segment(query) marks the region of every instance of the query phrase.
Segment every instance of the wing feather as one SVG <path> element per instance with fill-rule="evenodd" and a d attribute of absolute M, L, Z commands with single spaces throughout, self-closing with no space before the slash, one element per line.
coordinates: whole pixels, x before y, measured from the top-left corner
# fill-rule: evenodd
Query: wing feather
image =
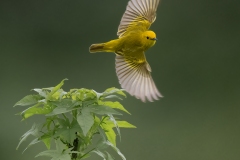
<path fill-rule="evenodd" d="M 143 23 L 143 25 L 147 25 L 143 28 L 149 28 L 151 24 L 155 21 L 156 17 L 156 13 L 158 5 L 160 1 L 161 0 L 130 0 L 127 5 L 125 13 L 123 15 L 119 25 L 117 34 L 119 37 L 123 36 L 129 27 L 130 26 L 134 26 L 133 23 L 135 22 L 139 22 L 145 20 L 149 23 L 145 24 L 147 23 Z"/>
<path fill-rule="evenodd" d="M 146 86 L 144 86 L 145 88 L 146 96 L 149 101 L 153 101 L 153 99 L 150 95 L 151 91 L 150 86 L 151 88 L 150 83 L 146 83 Z"/>
<path fill-rule="evenodd" d="M 146 96 L 147 96 L 147 95 L 146 91 L 147 93 L 147 90 L 145 90 L 145 86 L 147 86 L 146 78 L 144 78 L 143 72 L 141 76 L 142 78 L 140 83 L 139 81 L 140 84 L 139 85 L 140 91 L 138 93 L 139 96 L 142 101 L 146 101 L 146 98 L 143 94 L 140 93 L 146 93 Z"/>
<path fill-rule="evenodd" d="M 146 100 L 150 101 L 157 100 L 162 96 L 158 90 L 151 76 L 151 70 L 150 66 L 146 61 L 141 63 L 137 63 L 136 61 L 132 60 L 131 59 L 120 55 L 116 55 L 116 72 L 120 83 L 122 88 L 126 90 L 130 94 L 135 97 L 141 99 L 144 103 Z"/>
<path fill-rule="evenodd" d="M 139 1 L 135 1 L 137 2 L 137 6 L 139 9 L 140 10 L 141 10 L 142 15 L 146 15 L 147 11 L 147 10 L 144 5 L 144 3 L 143 5 L 141 0 L 137 0 Z"/>

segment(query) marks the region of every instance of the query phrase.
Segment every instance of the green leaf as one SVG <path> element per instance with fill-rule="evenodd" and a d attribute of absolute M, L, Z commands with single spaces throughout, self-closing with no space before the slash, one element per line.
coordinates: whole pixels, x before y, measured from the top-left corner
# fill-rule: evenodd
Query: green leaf
<path fill-rule="evenodd" d="M 117 102 L 105 101 L 99 101 L 98 103 L 99 105 L 108 106 L 112 108 L 118 109 L 123 111 L 129 114 L 130 114 L 120 103 L 116 101 Z"/>
<path fill-rule="evenodd" d="M 63 90 L 63 89 L 59 89 L 59 90 L 55 92 L 55 93 L 50 96 L 47 97 L 47 100 L 53 101 L 60 100 L 64 97 L 63 96 L 67 94 L 68 93 Z"/>
<path fill-rule="evenodd" d="M 66 122 L 60 124 L 62 125 L 61 127 L 63 128 L 58 129 L 56 132 L 55 137 L 56 137 L 60 136 L 63 140 L 70 144 L 73 144 L 74 139 L 76 138 L 76 134 L 74 133 L 78 132 L 82 132 L 80 127 L 77 121 L 74 118 L 71 124 L 68 124 L 68 122 L 64 120 L 63 119 L 61 120 Z"/>
<path fill-rule="evenodd" d="M 45 98 L 46 98 L 49 92 L 45 90 L 36 88 L 37 89 L 32 89 L 39 94 L 41 96 Z"/>
<path fill-rule="evenodd" d="M 114 160 L 114 158 L 107 152 L 106 151 L 107 155 L 107 160 Z"/>
<path fill-rule="evenodd" d="M 71 96 L 73 100 L 88 101 L 92 100 L 96 101 L 97 95 L 95 92 L 95 91 L 83 88 L 76 90 L 74 90 L 71 95 Z"/>
<path fill-rule="evenodd" d="M 102 121 L 101 126 L 104 131 L 105 131 L 105 135 L 106 135 L 108 140 L 115 146 L 116 146 L 116 135 L 113 129 L 115 127 L 131 128 L 135 128 L 137 127 L 125 121 L 117 121 L 115 119 L 112 119 L 115 117 L 108 117 L 110 118 L 106 118 Z M 119 135 L 120 135 L 120 130 L 117 130 Z M 114 122 L 114 120 L 116 121 Z"/>
<path fill-rule="evenodd" d="M 43 141 L 44 139 L 48 139 L 53 137 L 55 135 L 55 131 L 54 130 L 50 130 L 49 132 L 43 134 L 39 139 Z"/>
<path fill-rule="evenodd" d="M 122 114 L 116 111 L 110 107 L 106 106 L 94 105 L 90 106 L 87 108 L 91 111 L 89 112 L 92 112 L 96 114 L 102 115 L 113 114 L 118 115 L 122 115 Z"/>
<path fill-rule="evenodd" d="M 121 95 L 125 97 L 126 97 L 126 95 L 123 91 L 122 89 L 118 89 L 114 87 L 110 88 L 109 88 L 104 91 L 102 95 L 102 97 L 105 97 L 109 95 L 116 94 Z"/>
<path fill-rule="evenodd" d="M 137 128 L 137 127 L 133 125 L 126 121 L 117 121 L 118 126 L 124 128 Z"/>
<path fill-rule="evenodd" d="M 73 100 L 71 99 L 63 99 L 59 101 L 55 101 L 51 102 L 53 104 L 57 106 L 58 107 L 63 108 L 66 107 L 64 108 L 69 108 L 74 107 L 79 105 L 80 107 L 82 103 L 83 102 Z"/>
<path fill-rule="evenodd" d="M 48 149 L 50 149 L 51 145 L 51 138 L 44 138 L 46 139 L 42 139 L 42 140 L 47 148 Z"/>
<path fill-rule="evenodd" d="M 65 119 L 57 118 L 58 121 L 61 126 L 66 126 L 67 127 L 71 125 L 69 119 Z"/>
<path fill-rule="evenodd" d="M 50 87 L 46 88 L 41 88 L 44 90 L 53 91 L 51 90 L 55 87 Z"/>
<path fill-rule="evenodd" d="M 116 128 L 119 135 L 121 141 L 121 136 L 119 126 L 118 128 L 118 124 L 115 119 L 112 115 L 107 115 L 109 116 L 109 120 L 113 122 L 113 123 Z"/>
<path fill-rule="evenodd" d="M 94 135 L 99 131 L 97 130 L 101 127 L 99 127 L 100 123 L 100 120 L 95 114 L 94 119 L 94 123 L 88 132 L 86 136 L 85 138 L 84 136 L 84 143 L 80 144 L 82 145 L 86 144 L 90 144 Z M 80 146 L 83 147 L 84 149 L 84 146 Z"/>
<path fill-rule="evenodd" d="M 100 135 L 104 142 L 105 141 L 107 140 L 107 135 L 106 137 L 105 131 L 108 132 L 105 130 L 104 132 L 103 127 L 103 126 L 100 125 L 98 128 L 98 131 Z"/>
<path fill-rule="evenodd" d="M 28 136 L 29 137 L 31 135 L 35 136 L 36 138 L 38 136 L 39 132 L 39 125 L 37 125 L 34 123 L 30 130 L 28 130 L 25 134 L 21 136 L 20 141 L 16 149 L 18 149 L 22 142 L 26 140 Z"/>
<path fill-rule="evenodd" d="M 59 100 L 57 99 L 62 100 L 60 99 L 64 98 L 62 97 L 68 93 L 63 90 L 64 89 L 59 89 L 58 91 L 54 93 L 50 99 L 51 100 Z"/>
<path fill-rule="evenodd" d="M 54 105 L 48 104 L 43 105 L 42 103 L 39 103 L 35 105 L 31 107 L 30 107 L 22 112 L 21 114 L 24 119 L 26 119 L 34 115 L 39 114 L 47 114 L 51 112 L 52 112 L 52 111 L 55 107 Z"/>
<path fill-rule="evenodd" d="M 60 114 L 69 112 L 78 108 L 71 108 L 73 107 L 69 108 L 62 107 L 58 107 L 54 109 L 51 113 L 45 115 L 47 116 L 51 116 Z"/>
<path fill-rule="evenodd" d="M 65 79 L 63 80 L 56 86 L 55 86 L 47 96 L 47 99 L 52 99 L 50 98 L 57 99 L 55 98 L 57 97 L 52 95 L 55 94 L 59 89 L 60 91 L 60 88 L 64 85 L 64 81 L 69 79 Z M 62 91 L 63 91 L 63 90 L 62 89 Z M 52 96 L 53 96 L 53 97 L 52 98 Z"/>
<path fill-rule="evenodd" d="M 62 99 L 64 100 L 53 102 L 50 103 L 53 104 L 57 106 L 52 112 L 46 115 L 47 116 L 51 116 L 64 113 L 69 112 L 78 108 L 72 108 L 81 104 L 78 101 L 74 101 L 70 99 Z"/>
<path fill-rule="evenodd" d="M 54 138 L 55 134 L 55 130 L 52 130 L 48 132 L 43 134 L 39 139 L 40 140 L 43 142 L 44 142 L 44 143 L 48 150 L 49 149 L 51 148 L 51 139 Z"/>
<path fill-rule="evenodd" d="M 112 130 L 112 126 L 107 125 L 109 124 L 103 123 L 102 122 L 101 126 L 104 131 L 105 131 L 105 135 L 106 135 L 108 140 L 113 144 L 116 146 L 116 135 L 113 129 Z"/>
<path fill-rule="evenodd" d="M 109 141 L 107 139 L 106 141 L 104 140 L 103 139 L 101 143 L 104 143 L 101 145 L 105 144 L 103 145 L 111 146 L 119 155 L 123 160 L 127 160 L 126 159 L 125 157 L 117 147 Z M 113 160 L 113 157 L 107 152 L 106 151 L 107 154 L 107 160 Z M 98 149 L 95 151 L 100 151 Z M 106 157 L 106 156 L 104 157 L 105 159 Z M 101 152 L 100 154 L 102 154 Z"/>
<path fill-rule="evenodd" d="M 91 151 L 97 154 L 105 160 L 106 160 L 107 156 L 102 152 L 101 151 L 96 149 L 96 150 Z"/>
<path fill-rule="evenodd" d="M 36 156 L 36 157 L 43 156 L 52 157 L 52 159 L 50 160 L 71 160 L 71 155 L 70 157 L 71 149 L 73 148 L 67 149 L 66 145 L 61 142 L 59 138 L 58 140 L 55 141 L 56 145 L 56 150 L 50 150 L 44 151 L 40 153 L 37 155 Z"/>
<path fill-rule="evenodd" d="M 16 103 L 13 107 L 18 106 L 16 105 L 25 106 L 35 104 L 41 99 L 41 96 L 39 95 L 29 95 L 27 96 L 26 96 Z"/>
<path fill-rule="evenodd" d="M 115 145 L 108 141 L 106 141 L 106 145 L 107 144 L 113 148 L 123 160 L 126 160 L 125 156 L 121 153 L 121 152 Z"/>
<path fill-rule="evenodd" d="M 133 125 L 126 121 L 116 121 L 118 126 L 118 127 L 125 128 L 137 128 L 137 127 Z M 108 125 L 108 126 L 112 128 L 116 126 L 115 125 L 110 119 L 105 119 L 103 122 L 103 123 Z"/>
<path fill-rule="evenodd" d="M 89 109 L 86 107 L 84 107 L 81 112 L 82 113 L 78 114 L 77 119 L 78 123 L 80 126 L 83 132 L 84 136 L 86 136 L 88 132 L 94 123 L 94 119 L 92 114 L 91 114 Z"/>
<path fill-rule="evenodd" d="M 30 142 L 30 143 L 25 149 L 22 153 L 24 153 L 27 149 L 33 145 L 38 143 L 41 142 L 38 138 L 35 139 Z"/>
<path fill-rule="evenodd" d="M 49 129 L 50 131 L 51 124 L 54 123 L 54 120 L 57 119 L 57 116 L 53 116 L 51 117 L 47 117 L 45 122 L 42 127 L 42 128 L 46 127 L 48 131 Z"/>
<path fill-rule="evenodd" d="M 61 154 L 59 153 L 55 150 L 49 150 L 41 152 L 34 157 L 36 157 L 43 156 L 55 158 L 56 157 L 61 157 Z M 53 160 L 52 158 L 51 160 Z"/>
<path fill-rule="evenodd" d="M 67 147 L 64 143 L 63 145 L 63 143 L 60 139 L 56 139 L 58 140 L 55 140 L 57 152 L 58 151 L 62 152 L 61 153 L 68 148 Z"/>
<path fill-rule="evenodd" d="M 106 99 L 111 99 L 116 98 L 122 100 L 124 100 L 122 98 L 116 95 L 111 95 L 104 97 L 104 101 Z"/>

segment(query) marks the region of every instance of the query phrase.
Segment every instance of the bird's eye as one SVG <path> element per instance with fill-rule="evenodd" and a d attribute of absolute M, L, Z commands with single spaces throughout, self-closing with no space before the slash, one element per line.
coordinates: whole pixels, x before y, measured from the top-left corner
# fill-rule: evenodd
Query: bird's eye
<path fill-rule="evenodd" d="M 149 39 L 148 35 L 147 38 L 148 39 Z"/>

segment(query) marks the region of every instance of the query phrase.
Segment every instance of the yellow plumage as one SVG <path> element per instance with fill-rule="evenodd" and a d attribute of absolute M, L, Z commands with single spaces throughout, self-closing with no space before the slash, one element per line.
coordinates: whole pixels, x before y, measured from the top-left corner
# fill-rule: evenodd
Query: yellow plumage
<path fill-rule="evenodd" d="M 92 44 L 89 49 L 90 53 L 99 52 L 112 52 L 116 53 L 116 72 L 120 83 L 123 88 L 132 95 L 141 99 L 144 103 L 147 99 L 150 101 L 156 100 L 162 97 L 155 85 L 155 84 L 151 76 L 151 68 L 146 59 L 144 52 L 155 44 L 156 40 L 156 35 L 152 30 L 148 30 L 151 25 L 156 19 L 156 10 L 160 0 L 130 0 L 128 4 L 125 12 L 122 18 L 119 26 L 117 36 L 118 34 L 119 38 L 105 43 L 96 44 Z"/>

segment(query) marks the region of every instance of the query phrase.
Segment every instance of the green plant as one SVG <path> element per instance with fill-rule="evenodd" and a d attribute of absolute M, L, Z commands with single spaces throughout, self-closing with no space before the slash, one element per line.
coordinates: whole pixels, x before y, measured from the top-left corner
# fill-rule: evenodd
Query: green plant
<path fill-rule="evenodd" d="M 114 88 L 110 88 L 101 93 L 97 93 L 96 91 L 83 88 L 79 89 L 72 89 L 68 92 L 65 92 L 62 88 L 65 80 L 64 78 L 57 86 L 48 88 L 37 89 L 33 89 L 37 94 L 26 96 L 15 104 L 14 106 L 20 105 L 21 106 L 32 106 L 19 113 L 23 118 L 25 120 L 34 115 L 45 115 L 46 117 L 44 123 L 38 124 L 34 123 L 31 129 L 24 134 L 20 139 L 17 149 L 23 141 L 27 139 L 30 135 L 35 137 L 26 148 L 24 151 L 31 146 L 40 142 L 43 142 L 46 146 L 47 150 L 40 153 L 36 156 L 47 156 L 52 158 L 52 160 L 69 160 L 73 159 L 78 160 L 89 157 L 91 153 L 95 153 L 107 160 L 113 160 L 113 158 L 105 149 L 109 147 L 113 148 L 119 155 L 122 159 L 126 159 L 124 156 L 116 146 L 116 135 L 114 128 L 120 137 L 120 127 L 131 128 L 136 128 L 135 126 L 125 121 L 116 120 L 116 116 L 123 115 L 116 110 L 120 110 L 130 114 L 118 101 L 114 102 L 107 100 L 114 98 L 120 99 L 126 96 L 121 89 Z M 53 139 L 56 145 L 55 150 L 52 149 L 51 142 Z M 98 138 L 98 143 L 93 143 L 92 141 L 94 137 Z"/>

